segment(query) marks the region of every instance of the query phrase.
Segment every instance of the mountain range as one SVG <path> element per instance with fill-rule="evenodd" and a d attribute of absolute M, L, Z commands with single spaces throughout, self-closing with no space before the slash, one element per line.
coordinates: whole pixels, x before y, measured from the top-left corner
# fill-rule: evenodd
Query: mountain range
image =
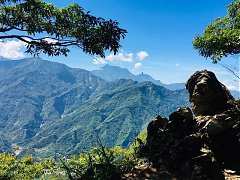
<path fill-rule="evenodd" d="M 120 79 L 131 79 L 135 81 L 142 82 L 149 81 L 157 85 L 162 86 L 168 89 L 173 90 L 178 90 L 185 89 L 185 83 L 177 83 L 165 84 L 163 83 L 159 80 L 154 79 L 154 78 L 147 74 L 142 73 L 137 75 L 132 74 L 128 69 L 122 68 L 118 66 L 112 66 L 107 64 L 100 69 L 98 70 L 94 70 L 91 72 L 95 75 L 100 77 L 105 80 L 110 82 L 113 81 Z M 237 99 L 239 99 L 240 97 L 240 88 L 239 91 L 235 90 L 231 90 L 231 94 Z"/>
<path fill-rule="evenodd" d="M 127 146 L 131 143 L 139 132 L 144 129 L 153 116 L 160 112 L 164 117 L 182 105 L 187 105 L 187 95 L 186 90 L 172 91 L 151 82 L 139 82 L 129 79 L 120 79 L 109 82 L 101 78 L 86 70 L 68 67 L 62 64 L 38 59 L 31 59 L 13 60 L 0 60 L 0 150 L 5 151 L 15 145 L 20 146 L 23 153 L 29 153 L 41 156 L 51 155 L 55 153 L 73 153 L 80 152 L 93 146 L 98 136 L 106 146 L 112 146 L 116 145 Z"/>
<path fill-rule="evenodd" d="M 0 151 L 8 151 L 14 146 L 19 146 L 21 150 L 21 154 L 31 154 L 37 156 L 50 156 L 57 153 L 64 154 L 72 154 L 81 152 L 90 148 L 96 145 L 96 139 L 100 139 L 104 145 L 111 147 L 117 145 L 126 147 L 133 142 L 135 138 L 147 125 L 152 118 L 158 114 L 163 116 L 167 116 L 179 107 L 189 105 L 188 100 L 188 94 L 185 89 L 171 90 L 159 85 L 160 81 L 156 81 L 148 75 L 133 75 L 123 68 L 107 66 L 100 70 L 91 72 L 83 69 L 69 67 L 59 63 L 43 60 L 36 58 L 18 60 L 0 60 Z M 115 69 L 114 74 L 110 74 L 109 69 Z M 111 80 L 107 75 L 111 76 Z"/>

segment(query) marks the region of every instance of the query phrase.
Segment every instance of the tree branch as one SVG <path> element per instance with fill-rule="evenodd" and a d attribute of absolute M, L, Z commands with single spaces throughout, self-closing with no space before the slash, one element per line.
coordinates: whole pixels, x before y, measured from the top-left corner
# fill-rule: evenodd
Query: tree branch
<path fill-rule="evenodd" d="M 11 27 L 7 28 L 0 28 L 0 32 L 4 33 L 5 32 L 13 30 L 13 28 Z"/>
<path fill-rule="evenodd" d="M 30 36 L 20 35 L 3 35 L 1 36 L 0 34 L 0 39 L 17 39 L 22 41 L 28 44 L 35 43 L 40 43 L 42 41 L 49 42 L 46 44 L 57 46 L 65 46 L 63 47 L 74 45 L 80 45 L 80 43 L 76 41 L 70 40 L 63 40 L 51 37 L 45 36 L 47 37 L 39 38 L 34 38 Z M 50 42 L 46 39 L 52 40 L 56 40 L 58 42 Z M 32 40 L 30 41 L 26 40 L 28 39 Z"/>
<path fill-rule="evenodd" d="M 26 47 L 26 53 L 30 53 L 36 55 L 43 53 L 49 55 L 67 55 L 70 51 L 69 46 L 74 46 L 83 50 L 83 52 L 93 55 L 98 55 L 104 57 L 104 51 L 108 50 L 115 53 L 118 51 L 121 46 L 119 41 L 124 38 L 127 31 L 119 27 L 119 25 L 117 21 L 103 19 L 91 15 L 78 5 L 74 4 L 65 8 L 58 8 L 51 4 L 45 2 L 41 0 L 37 1 L 21 0 L 0 0 L 0 10 L 1 14 L 0 19 L 0 40 L 16 39 L 25 43 Z"/>
<path fill-rule="evenodd" d="M 232 69 L 226 65 L 225 65 L 221 63 L 219 63 L 222 67 L 226 69 L 233 74 L 236 78 L 240 79 L 240 75 L 236 74 L 238 73 L 236 72 Z"/>

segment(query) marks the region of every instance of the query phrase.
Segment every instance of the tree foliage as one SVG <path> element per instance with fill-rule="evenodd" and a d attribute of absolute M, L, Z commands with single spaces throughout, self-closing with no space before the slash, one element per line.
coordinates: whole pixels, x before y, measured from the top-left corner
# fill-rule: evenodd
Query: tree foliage
<path fill-rule="evenodd" d="M 9 154 L 1 153 L 0 154 L 0 179 L 7 179 L 5 180 L 12 179 L 24 179 L 29 180 L 43 176 L 46 171 L 48 171 L 48 173 L 52 173 L 54 168 L 54 162 L 50 160 L 46 160 L 41 162 L 35 162 L 32 157 L 17 158 L 14 156 Z"/>
<path fill-rule="evenodd" d="M 200 36 L 198 36 L 194 39 L 193 43 L 194 47 L 198 50 L 201 55 L 207 58 L 211 58 L 213 62 L 213 63 L 217 63 L 219 61 L 224 57 L 231 55 L 239 54 L 240 52 L 240 0 L 234 0 L 228 7 L 227 15 L 224 17 L 216 19 L 215 21 L 206 28 L 204 33 Z"/>
<path fill-rule="evenodd" d="M 71 179 L 102 180 L 119 179 L 123 174 L 128 172 L 132 170 L 139 160 L 132 154 L 132 152 L 127 149 L 124 149 L 120 147 L 117 147 L 109 149 L 102 146 L 98 148 L 94 148 L 87 153 L 80 154 L 79 156 L 74 156 L 70 159 L 62 161 L 63 166 L 62 167 L 65 171 L 69 178 Z"/>
<path fill-rule="evenodd" d="M 104 52 L 107 50 L 111 51 L 115 53 L 120 49 L 120 40 L 124 38 L 127 31 L 119 27 L 119 23 L 117 21 L 107 20 L 93 16 L 77 4 L 72 4 L 64 8 L 59 8 L 53 5 L 40 0 L 0 0 L 0 40 L 16 39 L 22 41 L 26 44 L 26 52 L 35 55 L 42 53 L 52 56 L 68 55 L 70 46 L 74 46 L 82 49 L 86 53 L 93 55 L 98 55 L 104 57 Z"/>

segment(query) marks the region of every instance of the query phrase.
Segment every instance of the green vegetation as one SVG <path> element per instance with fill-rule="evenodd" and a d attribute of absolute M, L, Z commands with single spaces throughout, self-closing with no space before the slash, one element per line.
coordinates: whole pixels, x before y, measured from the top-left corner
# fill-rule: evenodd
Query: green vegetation
<path fill-rule="evenodd" d="M 1 154 L 0 155 L 0 179 L 23 179 L 28 180 L 42 177 L 45 173 L 49 174 L 54 173 L 54 166 L 55 166 L 54 162 L 50 160 L 46 160 L 41 162 L 34 162 L 32 158 L 33 157 L 26 157 L 19 159 L 12 155 L 3 153 Z"/>
<path fill-rule="evenodd" d="M 18 39 L 26 44 L 26 52 L 35 55 L 42 53 L 52 56 L 67 55 L 71 46 L 81 48 L 86 53 L 93 55 L 99 55 L 103 57 L 106 49 L 115 53 L 120 49 L 120 40 L 124 38 L 126 33 L 126 30 L 120 28 L 118 21 L 108 20 L 90 15 L 90 14 L 77 4 L 72 4 L 65 8 L 59 8 L 53 5 L 40 0 L 0 0 L 0 40 Z"/>
<path fill-rule="evenodd" d="M 196 37 L 193 43 L 194 47 L 199 50 L 199 53 L 203 56 L 207 58 L 211 58 L 212 59 L 214 63 L 216 63 L 221 60 L 221 58 L 225 57 L 229 55 L 239 54 L 240 52 L 240 0 L 235 0 L 229 5 L 227 14 L 225 17 L 219 18 L 207 27 L 203 35 L 201 36 Z"/>
<path fill-rule="evenodd" d="M 0 102 L 1 100 L 0 109 L 2 109 L 0 119 L 0 151 L 5 151 L 15 144 L 20 146 L 21 154 L 45 157 L 53 156 L 57 153 L 66 155 L 79 153 L 90 149 L 96 145 L 96 140 L 97 134 L 106 147 L 113 147 L 117 145 L 125 147 L 129 146 L 140 132 L 144 129 L 154 116 L 159 113 L 164 116 L 167 116 L 179 107 L 188 105 L 188 95 L 186 90 L 172 91 L 149 82 L 144 82 L 140 83 L 130 80 L 118 80 L 114 82 L 107 82 L 98 77 L 94 76 L 91 72 L 80 69 L 73 69 L 61 64 L 37 59 L 27 59 L 19 61 L 0 61 Z"/>
<path fill-rule="evenodd" d="M 12 155 L 4 153 L 0 154 L 0 179 L 54 179 L 68 179 L 103 180 L 118 179 L 124 174 L 132 170 L 137 164 L 141 163 L 141 160 L 137 158 L 135 151 L 137 147 L 135 143 L 134 148 L 124 149 L 120 147 L 106 148 L 101 145 L 97 148 L 94 148 L 88 152 L 77 155 L 67 158 L 59 157 L 56 161 L 51 160 L 47 160 L 35 161 L 32 157 L 28 157 L 18 158 Z"/>
<path fill-rule="evenodd" d="M 139 149 L 142 145 L 146 143 L 147 133 L 147 129 L 144 129 L 144 130 L 140 132 L 134 141 L 129 147 L 129 149 L 128 147 L 129 151 L 133 153 L 137 156 L 139 155 Z"/>
<path fill-rule="evenodd" d="M 70 179 L 78 178 L 89 179 L 89 180 L 94 179 L 119 179 L 120 176 L 125 173 L 131 171 L 133 167 L 137 164 L 138 161 L 134 154 L 129 151 L 129 150 L 118 147 L 112 148 L 113 149 L 108 149 L 103 147 L 99 147 L 92 150 L 88 153 L 73 157 L 65 162 L 63 160 L 64 167 Z"/>

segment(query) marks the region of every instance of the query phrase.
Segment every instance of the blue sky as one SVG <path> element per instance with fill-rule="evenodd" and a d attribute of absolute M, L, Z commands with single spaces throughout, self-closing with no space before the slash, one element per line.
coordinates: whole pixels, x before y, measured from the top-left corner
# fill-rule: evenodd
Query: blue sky
<path fill-rule="evenodd" d="M 70 3 L 75 2 L 79 4 L 94 15 L 119 21 L 122 28 L 127 29 L 128 33 L 126 37 L 122 42 L 122 48 L 120 56 L 114 57 L 110 57 L 102 62 L 114 65 L 118 65 L 127 68 L 134 73 L 144 72 L 149 74 L 165 83 L 180 82 L 185 82 L 194 71 L 204 69 L 208 69 L 213 71 L 217 74 L 218 78 L 232 88 L 239 89 L 239 81 L 236 81 L 232 75 L 219 65 L 212 64 L 210 61 L 199 56 L 197 51 L 192 48 L 192 40 L 196 35 L 201 33 L 208 24 L 218 17 L 226 15 L 226 7 L 232 1 L 228 0 L 201 0 L 197 1 L 191 0 L 186 0 L 182 1 L 178 0 L 104 0 L 49 0 L 47 1 L 55 4 L 60 7 L 64 7 Z M 52 58 L 43 56 L 44 59 L 52 60 L 64 63 L 72 67 L 78 67 L 91 70 L 100 68 L 104 64 L 94 64 L 92 60 L 96 57 L 86 55 L 79 50 L 73 48 L 67 58 L 63 57 L 56 57 Z M 232 64 L 239 67 L 239 63 L 238 57 L 231 57 L 223 60 L 223 63 Z M 137 55 L 141 50 L 143 56 L 141 61 Z"/>

